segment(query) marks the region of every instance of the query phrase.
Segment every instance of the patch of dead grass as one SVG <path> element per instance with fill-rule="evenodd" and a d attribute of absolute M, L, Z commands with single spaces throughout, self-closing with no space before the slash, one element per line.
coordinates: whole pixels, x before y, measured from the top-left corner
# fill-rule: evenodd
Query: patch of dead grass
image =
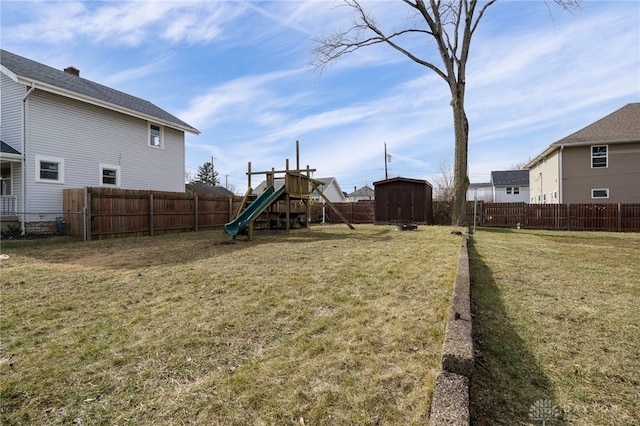
<path fill-rule="evenodd" d="M 396 232 L 391 227 L 359 226 L 355 232 L 339 226 L 314 227 L 310 233 L 258 236 L 254 241 L 230 240 L 219 231 L 79 243 L 2 245 L 10 260 L 2 260 L 2 332 L 0 413 L 5 424 L 300 424 L 301 419 L 308 424 L 424 424 L 427 418 L 433 378 L 438 369 L 444 327 L 456 266 L 460 237 L 450 234 L 448 228 L 422 227 L 416 232 Z"/>

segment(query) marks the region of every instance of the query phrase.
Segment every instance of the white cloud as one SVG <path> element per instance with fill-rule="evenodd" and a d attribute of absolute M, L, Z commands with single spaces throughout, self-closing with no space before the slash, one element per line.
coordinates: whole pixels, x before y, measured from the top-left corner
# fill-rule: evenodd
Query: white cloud
<path fill-rule="evenodd" d="M 79 38 L 86 39 L 93 43 L 105 43 L 114 45 L 137 46 L 155 40 L 162 40 L 174 43 L 206 43 L 222 35 L 222 27 L 244 13 L 245 7 L 240 2 L 178 2 L 174 1 L 140 2 L 45 2 L 39 2 L 37 7 L 31 7 L 30 12 L 34 14 L 34 19 L 11 27 L 10 36 L 23 40 L 36 40 L 53 44 L 64 42 L 72 42 Z"/>

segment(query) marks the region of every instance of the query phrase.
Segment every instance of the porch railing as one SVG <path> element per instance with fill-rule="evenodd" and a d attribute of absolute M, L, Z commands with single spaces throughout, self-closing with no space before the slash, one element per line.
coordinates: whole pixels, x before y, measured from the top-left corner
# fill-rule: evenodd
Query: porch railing
<path fill-rule="evenodd" d="M 17 207 L 17 195 L 4 195 L 0 197 L 0 215 L 16 215 L 18 210 Z"/>

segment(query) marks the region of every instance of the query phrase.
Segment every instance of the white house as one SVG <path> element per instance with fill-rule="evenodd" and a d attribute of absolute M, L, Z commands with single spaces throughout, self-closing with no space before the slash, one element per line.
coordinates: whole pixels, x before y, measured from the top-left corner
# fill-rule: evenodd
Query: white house
<path fill-rule="evenodd" d="M 488 183 L 473 183 L 469 185 L 467 192 L 467 200 L 473 201 L 474 200 L 488 202 L 529 202 L 529 170 L 509 170 L 507 171 L 491 171 L 491 181 Z"/>
<path fill-rule="evenodd" d="M 488 183 L 470 183 L 467 190 L 467 201 L 478 201 L 493 202 L 493 188 L 491 183 L 487 182 Z"/>
<path fill-rule="evenodd" d="M 333 176 L 328 178 L 314 178 L 314 180 L 322 182 L 320 189 L 325 197 L 332 203 L 339 203 L 346 202 L 346 198 L 337 181 Z M 253 189 L 253 194 L 261 194 L 266 188 L 266 181 L 263 181 Z M 309 195 L 313 201 L 322 203 L 322 197 L 315 190 Z M 274 186 L 277 191 L 280 188 L 284 185 L 284 179 L 276 179 Z"/>
<path fill-rule="evenodd" d="M 371 188 L 366 185 L 358 189 L 358 188 L 354 187 L 354 192 L 349 193 L 346 197 L 349 202 L 367 201 L 371 201 L 375 199 L 375 191 Z"/>
<path fill-rule="evenodd" d="M 529 170 L 510 170 L 506 171 L 491 171 L 491 179 L 493 202 L 529 202 Z"/>
<path fill-rule="evenodd" d="M 72 67 L 59 70 L 0 49 L 0 65 L 1 115 L 0 135 L 2 149 L 0 157 L 2 185 L 2 214 L 13 214 L 20 212 L 61 212 L 63 207 L 63 189 L 99 186 L 133 189 L 184 192 L 185 132 L 199 134 L 198 130 L 150 102 L 80 77 L 80 71 Z"/>

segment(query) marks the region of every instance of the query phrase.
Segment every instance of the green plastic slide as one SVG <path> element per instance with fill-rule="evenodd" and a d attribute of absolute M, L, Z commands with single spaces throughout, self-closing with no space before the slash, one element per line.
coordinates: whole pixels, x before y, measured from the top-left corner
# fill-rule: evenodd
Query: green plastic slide
<path fill-rule="evenodd" d="M 232 237 L 245 233 L 247 224 L 254 220 L 258 216 L 270 205 L 278 199 L 285 192 L 285 186 L 283 185 L 279 190 L 275 190 L 274 186 L 269 186 L 257 198 L 232 221 L 224 225 L 224 229 L 227 234 Z"/>

